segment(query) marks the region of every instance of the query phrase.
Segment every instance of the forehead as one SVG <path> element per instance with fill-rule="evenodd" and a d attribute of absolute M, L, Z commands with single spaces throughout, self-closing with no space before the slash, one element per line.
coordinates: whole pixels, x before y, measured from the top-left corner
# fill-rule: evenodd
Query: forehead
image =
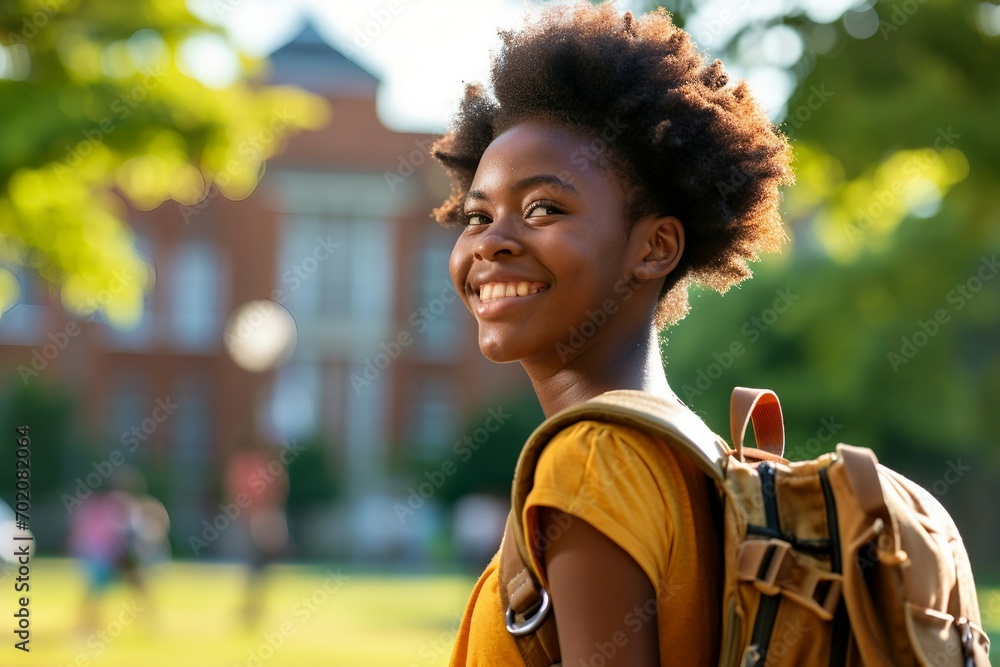
<path fill-rule="evenodd" d="M 617 174 L 607 167 L 609 146 L 601 139 L 562 125 L 538 121 L 526 121 L 512 127 L 501 134 L 488 146 L 481 159 L 473 183 L 474 189 L 487 189 L 491 187 L 501 187 L 503 183 L 543 174 L 553 175 L 580 190 L 592 187 L 613 187 L 620 191 Z"/>

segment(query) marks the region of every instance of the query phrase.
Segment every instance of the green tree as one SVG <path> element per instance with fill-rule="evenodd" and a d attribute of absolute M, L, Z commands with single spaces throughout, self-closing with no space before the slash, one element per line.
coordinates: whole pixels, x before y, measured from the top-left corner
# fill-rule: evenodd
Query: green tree
<path fill-rule="evenodd" d="M 456 441 L 441 449 L 441 454 L 407 460 L 405 473 L 415 487 L 428 482 L 438 488 L 434 499 L 450 506 L 465 495 L 481 492 L 508 498 L 515 465 L 522 446 L 534 430 L 545 418 L 534 394 L 509 394 L 499 396 L 473 411 L 466 417 L 461 436 Z M 472 439 L 486 432 L 483 421 L 493 414 L 499 414 L 499 428 L 484 441 Z"/>
<path fill-rule="evenodd" d="M 745 24 L 720 52 L 746 68 L 768 30 L 794 28 L 805 46 L 801 60 L 790 68 L 798 80 L 782 125 L 793 142 L 798 182 L 786 191 L 786 219 L 791 242 L 784 255 L 765 258 L 752 281 L 728 295 L 699 294 L 691 317 L 671 332 L 667 355 L 673 388 L 724 433 L 729 391 L 734 384 L 776 388 L 785 406 L 789 452 L 793 459 L 813 456 L 842 440 L 872 447 L 887 462 L 926 485 L 950 509 L 965 534 L 974 562 L 986 562 L 1000 541 L 986 501 L 1000 489 L 996 433 L 1000 427 L 1000 230 L 1000 200 L 994 186 L 1000 170 L 1000 136 L 995 131 L 1000 85 L 994 66 L 1000 59 L 1000 12 L 995 5 L 963 0 L 882 0 L 826 25 L 812 20 L 802 9 Z M 963 471 L 958 483 L 944 483 L 944 474 L 958 466 Z M 788 308 L 775 301 L 790 289 Z"/>
<path fill-rule="evenodd" d="M 204 198 L 213 184 L 228 198 L 244 198 L 255 188 L 266 160 L 278 150 L 288 133 L 324 124 L 328 113 L 324 101 L 299 89 L 253 83 L 262 63 L 234 50 L 220 29 L 194 17 L 182 0 L 123 5 L 112 0 L 11 0 L 0 5 L 0 168 L 0 266 L 31 269 L 58 293 L 67 309 L 81 315 L 101 310 L 112 324 L 124 326 L 141 313 L 142 296 L 153 280 L 151 270 L 138 255 L 125 216 L 124 201 L 141 210 L 152 209 L 169 198 L 188 205 Z M 200 51 L 210 47 L 233 55 L 237 75 L 231 83 L 210 87 L 189 73 Z M 0 268 L 0 314 L 17 300 L 17 283 L 11 272 Z"/>

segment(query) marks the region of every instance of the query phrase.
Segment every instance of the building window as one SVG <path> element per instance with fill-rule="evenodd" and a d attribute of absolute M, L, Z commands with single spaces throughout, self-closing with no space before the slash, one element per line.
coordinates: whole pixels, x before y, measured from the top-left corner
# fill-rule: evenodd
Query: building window
<path fill-rule="evenodd" d="M 409 202 L 403 192 L 387 193 L 382 174 L 299 171 L 277 171 L 270 176 L 276 189 L 278 210 L 282 212 L 281 243 L 276 281 L 281 300 L 295 318 L 299 334 L 297 357 L 349 363 L 363 362 L 379 351 L 379 345 L 398 333 L 392 330 L 392 316 L 396 302 L 397 248 L 396 222 Z"/>
<path fill-rule="evenodd" d="M 411 394 L 410 434 L 417 453 L 432 456 L 439 455 L 451 445 L 457 430 L 457 415 L 454 405 L 450 382 L 442 376 L 426 375 L 418 379 Z"/>
<path fill-rule="evenodd" d="M 287 218 L 279 266 L 279 286 L 292 310 L 311 319 L 319 317 L 380 317 L 387 309 L 385 297 L 388 292 L 388 281 L 383 277 L 385 272 L 373 270 L 374 265 L 386 257 L 385 226 L 381 221 L 349 218 L 331 215 L 294 215 Z"/>
<path fill-rule="evenodd" d="M 118 449 L 125 461 L 132 464 L 142 463 L 149 460 L 149 441 L 157 425 L 151 417 L 151 407 L 147 386 L 140 375 L 133 373 L 126 373 L 115 378 L 109 402 L 108 424 L 109 452 Z"/>
<path fill-rule="evenodd" d="M 414 334 L 418 337 L 419 347 L 424 358 L 440 361 L 445 361 L 454 358 L 458 342 L 458 319 L 464 309 L 449 275 L 448 267 L 451 250 L 451 239 L 436 235 L 424 243 L 417 268 L 418 274 L 414 282 L 418 287 L 414 312 Z"/>
<path fill-rule="evenodd" d="M 211 409 L 206 378 L 189 376 L 178 383 L 174 395 L 160 399 L 170 405 L 168 443 L 171 496 L 170 512 L 173 525 L 179 534 L 186 534 L 196 530 L 202 517 L 203 504 L 208 494 L 208 475 L 211 462 Z"/>
<path fill-rule="evenodd" d="M 208 352 L 216 348 L 221 338 L 222 287 L 220 277 L 220 260 L 216 248 L 208 241 L 185 241 L 177 247 L 170 263 L 168 275 L 169 292 L 166 296 L 169 304 L 169 322 L 172 346 L 183 351 Z"/>
<path fill-rule="evenodd" d="M 97 320 L 107 325 L 104 330 L 106 339 L 113 348 L 128 350 L 146 350 L 150 346 L 155 325 L 155 312 L 156 304 L 153 297 L 153 291 L 150 286 L 143 296 L 143 305 L 139 321 L 133 326 L 127 329 L 121 329 L 108 325 L 106 320 L 102 315 L 98 315 Z M 152 265 L 155 252 L 152 242 L 147 237 L 136 230 L 134 240 L 137 253 L 146 263 Z"/>
<path fill-rule="evenodd" d="M 314 364 L 286 364 L 279 369 L 274 383 L 267 412 L 266 433 L 276 441 L 291 440 L 311 436 L 319 432 L 319 404 L 322 399 L 322 376 L 320 367 Z"/>

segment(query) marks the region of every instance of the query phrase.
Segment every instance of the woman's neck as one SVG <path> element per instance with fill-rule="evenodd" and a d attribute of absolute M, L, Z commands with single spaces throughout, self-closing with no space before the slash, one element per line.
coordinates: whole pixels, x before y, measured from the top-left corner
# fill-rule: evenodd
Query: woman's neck
<path fill-rule="evenodd" d="M 521 362 L 531 380 L 544 413 L 548 417 L 567 407 L 578 404 L 607 391 L 626 389 L 641 390 L 663 396 L 674 396 L 666 378 L 656 330 L 652 328 L 648 334 L 641 333 L 625 344 L 619 339 L 611 341 L 605 346 L 597 345 L 583 352 L 570 363 L 554 371 L 526 362 Z"/>

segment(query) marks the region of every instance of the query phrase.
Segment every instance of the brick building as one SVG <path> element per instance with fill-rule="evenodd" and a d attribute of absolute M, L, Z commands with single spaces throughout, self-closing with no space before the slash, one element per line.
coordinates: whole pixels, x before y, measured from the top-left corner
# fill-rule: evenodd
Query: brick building
<path fill-rule="evenodd" d="M 497 367 L 482 359 L 475 342 L 474 323 L 456 298 L 447 274 L 447 260 L 456 232 L 435 225 L 428 214 L 449 188 L 443 171 L 426 156 L 432 136 L 389 131 L 376 115 L 377 79 L 328 44 L 308 25 L 300 35 L 272 55 L 272 83 L 293 83 L 329 99 L 333 119 L 323 130 L 295 135 L 281 154 L 269 161 L 265 177 L 252 195 L 238 202 L 214 195 L 194 207 L 168 202 L 151 211 L 129 211 L 140 251 L 155 268 L 155 285 L 146 298 L 144 316 L 136 328 L 122 332 L 96 322 L 79 322 L 80 331 L 43 372 L 46 380 L 75 392 L 82 408 L 80 428 L 106 438 L 108 452 L 134 442 L 127 434 L 140 432 L 133 460 L 165 474 L 175 539 L 193 532 L 217 510 L 218 482 L 230 450 L 254 433 L 276 442 L 319 435 L 329 449 L 330 473 L 344 479 L 345 495 L 338 514 L 342 536 L 360 526 L 377 552 L 380 531 L 396 529 L 371 518 L 371 499 L 400 493 L 386 467 L 402 447 L 423 448 L 428 455 L 450 447 L 467 415 L 499 393 L 530 389 L 518 367 Z M 291 313 L 298 329 L 295 353 L 276 369 L 256 374 L 238 368 L 223 348 L 223 328 L 229 314 L 242 303 L 257 299 L 275 299 Z M 14 370 L 72 320 L 22 274 L 22 301 L 0 318 L 0 364 L 12 382 L 21 382 Z M 52 524 L 66 518 L 53 511 Z"/>

